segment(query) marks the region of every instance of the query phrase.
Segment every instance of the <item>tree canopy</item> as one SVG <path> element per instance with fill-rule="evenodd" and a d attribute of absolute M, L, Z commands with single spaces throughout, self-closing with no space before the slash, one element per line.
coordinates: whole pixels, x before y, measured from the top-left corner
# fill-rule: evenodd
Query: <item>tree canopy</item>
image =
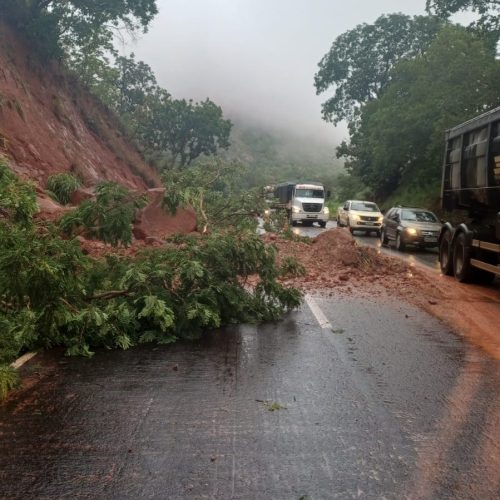
<path fill-rule="evenodd" d="M 471 11 L 478 15 L 477 21 L 472 25 L 491 32 L 500 33 L 500 3 L 496 0 L 426 0 L 426 5 L 427 11 L 445 19 L 458 12 L 463 11 Z"/>
<path fill-rule="evenodd" d="M 421 16 L 410 17 L 402 14 L 381 15 L 373 24 L 361 24 L 339 36 L 334 42 L 328 53 L 323 57 L 319 64 L 319 70 L 315 76 L 315 84 L 317 95 L 326 92 L 333 87 L 334 94 L 324 102 L 322 109 L 323 119 L 335 123 L 345 119 L 352 120 L 358 113 L 362 105 L 380 97 L 391 80 L 391 71 L 395 64 L 403 59 L 414 57 L 423 53 L 435 37 L 442 26 L 442 21 L 435 17 Z"/>
<path fill-rule="evenodd" d="M 135 119 L 137 123 L 139 139 L 153 150 L 169 153 L 171 166 L 186 167 L 202 155 L 210 156 L 216 154 L 219 149 L 227 149 L 229 145 L 229 138 L 232 126 L 231 122 L 224 118 L 222 109 L 209 99 L 199 102 L 172 99 L 166 91 L 160 90 L 148 97 L 145 106 L 138 107 Z"/>
<path fill-rule="evenodd" d="M 23 29 L 25 34 L 37 42 L 37 47 L 42 47 L 47 52 L 49 57 L 57 56 L 62 57 L 68 49 L 73 50 L 77 47 L 82 48 L 90 44 L 107 45 L 112 45 L 113 36 L 123 31 L 133 33 L 140 30 L 144 31 L 157 13 L 156 0 L 4 0 L 6 13 L 10 20 L 15 22 L 19 28 Z"/>
<path fill-rule="evenodd" d="M 351 126 L 351 142 L 340 147 L 337 153 L 347 159 L 346 164 L 351 173 L 360 178 L 380 196 L 387 196 L 403 181 L 423 185 L 438 184 L 441 172 L 444 131 L 449 128 L 499 104 L 498 82 L 500 77 L 500 66 L 490 45 L 474 33 L 458 27 L 447 27 L 437 37 L 425 54 L 397 64 L 391 74 L 391 81 L 380 98 L 369 103 L 363 108 L 358 126 Z"/>

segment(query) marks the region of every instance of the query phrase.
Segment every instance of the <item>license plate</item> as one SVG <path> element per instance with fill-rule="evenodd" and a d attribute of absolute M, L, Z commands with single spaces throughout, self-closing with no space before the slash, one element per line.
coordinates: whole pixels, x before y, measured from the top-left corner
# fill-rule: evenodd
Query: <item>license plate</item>
<path fill-rule="evenodd" d="M 375 224 L 372 222 L 368 222 L 364 221 L 363 224 L 366 225 L 371 226 Z"/>
<path fill-rule="evenodd" d="M 307 215 L 307 218 L 312 218 L 316 219 L 318 217 L 315 215 Z"/>
<path fill-rule="evenodd" d="M 433 243 L 438 241 L 438 238 L 433 236 L 426 236 L 425 238 L 424 236 L 424 241 L 427 242 L 433 242 Z"/>

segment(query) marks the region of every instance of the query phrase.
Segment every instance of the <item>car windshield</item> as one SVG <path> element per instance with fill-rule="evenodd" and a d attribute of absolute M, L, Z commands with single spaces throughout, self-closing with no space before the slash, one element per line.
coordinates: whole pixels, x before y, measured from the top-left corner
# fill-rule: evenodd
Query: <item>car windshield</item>
<path fill-rule="evenodd" d="M 296 197 L 309 198 L 324 198 L 324 191 L 321 189 L 304 189 L 300 188 L 302 189 L 296 189 L 295 195 Z"/>
<path fill-rule="evenodd" d="M 402 220 L 420 222 L 425 222 L 434 223 L 438 222 L 437 218 L 432 212 L 421 210 L 402 210 Z"/>
<path fill-rule="evenodd" d="M 379 208 L 378 207 L 375 203 L 366 202 L 353 202 L 351 205 L 351 210 L 359 211 L 374 212 L 380 212 Z"/>

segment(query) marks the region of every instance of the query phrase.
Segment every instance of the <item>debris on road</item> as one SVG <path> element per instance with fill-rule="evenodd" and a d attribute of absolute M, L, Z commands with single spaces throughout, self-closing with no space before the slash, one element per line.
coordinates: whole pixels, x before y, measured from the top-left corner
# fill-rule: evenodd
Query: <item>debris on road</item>
<path fill-rule="evenodd" d="M 350 296 L 379 297 L 390 296 L 412 303 L 438 318 L 445 321 L 461 335 L 474 344 L 482 348 L 495 358 L 500 360 L 500 331 L 498 331 L 498 320 L 500 316 L 500 291 L 497 286 L 488 287 L 469 284 L 465 285 L 457 282 L 453 278 L 436 274 L 433 270 L 426 269 L 383 254 L 378 249 L 359 245 L 346 228 L 335 228 L 323 232 L 313 240 L 313 244 L 290 240 L 275 235 L 263 234 L 262 239 L 277 247 L 281 259 L 293 256 L 306 270 L 306 275 L 285 280 L 285 284 L 297 287 L 308 293 L 318 293 Z"/>

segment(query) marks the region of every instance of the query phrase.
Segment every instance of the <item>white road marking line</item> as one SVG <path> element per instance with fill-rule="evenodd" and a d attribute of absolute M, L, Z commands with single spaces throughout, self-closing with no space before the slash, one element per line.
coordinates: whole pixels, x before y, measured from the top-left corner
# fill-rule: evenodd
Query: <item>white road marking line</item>
<path fill-rule="evenodd" d="M 15 362 L 11 363 L 11 367 L 15 368 L 13 369 L 18 369 L 34 357 L 38 353 L 34 352 L 30 352 L 25 354 L 16 360 Z"/>
<path fill-rule="evenodd" d="M 332 326 L 321 309 L 313 298 L 309 295 L 305 295 L 305 300 L 308 306 L 322 329 L 328 329 L 332 330 Z"/>

